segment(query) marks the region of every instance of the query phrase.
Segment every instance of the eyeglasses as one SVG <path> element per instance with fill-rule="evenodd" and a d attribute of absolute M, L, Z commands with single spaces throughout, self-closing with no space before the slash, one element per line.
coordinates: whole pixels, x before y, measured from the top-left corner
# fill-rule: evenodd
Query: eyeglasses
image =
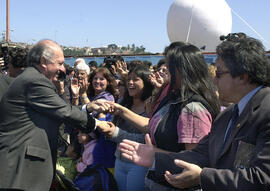
<path fill-rule="evenodd" d="M 125 84 L 120 82 L 116 85 L 118 85 L 118 87 L 123 86 L 125 86 Z"/>
<path fill-rule="evenodd" d="M 216 72 L 216 77 L 219 78 L 223 75 L 231 72 L 227 71 L 220 71 L 216 70 L 215 74 Z"/>
<path fill-rule="evenodd" d="M 167 68 L 160 68 L 156 70 L 158 71 L 156 72 L 161 72 L 167 74 L 169 72 Z"/>

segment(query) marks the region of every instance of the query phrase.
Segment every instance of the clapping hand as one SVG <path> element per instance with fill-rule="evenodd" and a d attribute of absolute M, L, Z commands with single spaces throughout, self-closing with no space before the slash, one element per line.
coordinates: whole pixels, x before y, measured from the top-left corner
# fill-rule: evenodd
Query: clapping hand
<path fill-rule="evenodd" d="M 54 82 L 56 89 L 57 87 L 58 94 L 61 95 L 65 92 L 64 87 L 64 81 L 56 80 L 58 81 L 53 81 L 53 84 Z"/>
<path fill-rule="evenodd" d="M 120 73 L 123 77 L 123 75 L 128 74 L 127 65 L 124 61 L 117 61 L 116 64 L 117 67 L 116 68 L 118 73 Z"/>
<path fill-rule="evenodd" d="M 166 171 L 164 176 L 168 183 L 177 188 L 183 189 L 196 186 L 199 185 L 200 181 L 200 176 L 202 169 L 198 166 L 194 164 L 190 163 L 180 160 L 176 160 L 174 161 L 176 165 L 184 169 L 182 173 L 178 174 L 172 174 L 168 171 Z"/>
<path fill-rule="evenodd" d="M 155 73 L 151 73 L 149 76 L 150 81 L 154 87 L 159 88 L 161 88 L 163 84 L 162 78 L 161 78 L 158 80 Z"/>
<path fill-rule="evenodd" d="M 79 85 L 80 89 L 79 90 L 80 95 L 85 94 L 86 94 L 88 88 L 90 83 L 88 82 L 88 78 L 86 77 L 84 78 L 81 80 L 80 79 Z"/>
<path fill-rule="evenodd" d="M 4 66 L 4 61 L 2 57 L 0 57 L 0 72 L 1 72 L 3 68 L 4 70 L 5 64 Z"/>
<path fill-rule="evenodd" d="M 75 98 L 76 97 L 79 95 L 80 87 L 78 81 L 78 79 L 77 78 L 73 78 L 71 82 L 71 88 L 72 94 Z"/>
<path fill-rule="evenodd" d="M 155 150 L 154 152 L 154 147 L 152 144 L 149 134 L 146 134 L 145 136 L 145 140 L 146 144 L 144 144 L 132 141 L 125 139 L 120 144 L 120 151 L 122 152 L 122 156 L 128 159 L 141 166 L 150 167 L 152 166 L 154 160 Z"/>

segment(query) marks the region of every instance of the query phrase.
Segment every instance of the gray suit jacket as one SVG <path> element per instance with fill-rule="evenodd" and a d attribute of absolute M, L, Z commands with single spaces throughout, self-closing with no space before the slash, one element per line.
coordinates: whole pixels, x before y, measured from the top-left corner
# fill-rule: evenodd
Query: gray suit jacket
<path fill-rule="evenodd" d="M 156 168 L 155 175 L 162 183 L 165 170 L 171 171 L 174 173 L 179 173 L 182 169 L 178 167 L 173 163 L 173 159 L 178 158 L 198 165 L 203 169 L 200 177 L 201 179 L 201 186 L 203 190 L 215 191 L 220 190 L 224 191 L 241 190 L 245 191 L 266 190 L 270 190 L 270 109 L 269 105 L 270 101 L 270 88 L 264 87 L 256 93 L 248 103 L 235 124 L 232 128 L 230 136 L 223 146 L 223 140 L 227 126 L 229 122 L 233 106 L 229 108 L 219 115 L 215 121 L 209 135 L 203 138 L 195 149 L 191 151 L 186 151 L 179 153 L 173 153 L 168 155 L 160 153 L 157 153 L 155 157 L 156 163 Z"/>
<path fill-rule="evenodd" d="M 55 85 L 35 68 L 29 67 L 19 76 L 13 82 L 6 93 L 2 98 L 0 105 L 0 114 L 1 112 L 0 122 L 0 188 L 13 188 L 27 190 L 31 190 L 48 191 L 52 181 L 57 154 L 57 141 L 59 126 L 64 122 L 80 128 L 87 128 L 91 131 L 95 126 L 95 119 L 75 107 L 69 105 L 57 95 Z"/>
<path fill-rule="evenodd" d="M 7 90 L 9 85 L 12 81 L 14 78 L 7 76 L 1 73 L 0 74 L 0 101 L 3 95 Z"/>

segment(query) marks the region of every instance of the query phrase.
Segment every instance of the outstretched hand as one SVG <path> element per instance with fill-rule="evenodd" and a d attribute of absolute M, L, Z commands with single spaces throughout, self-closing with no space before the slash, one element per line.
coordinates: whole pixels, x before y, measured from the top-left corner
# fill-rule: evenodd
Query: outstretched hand
<path fill-rule="evenodd" d="M 105 108 L 109 109 L 103 112 L 104 113 L 110 113 L 114 115 L 120 115 L 123 111 L 124 106 L 123 108 L 123 106 L 114 102 L 103 99 L 98 99 L 103 103 L 101 104 L 106 104 L 104 105 L 109 106 Z"/>
<path fill-rule="evenodd" d="M 96 119 L 96 125 L 102 132 L 106 134 L 106 133 L 110 132 L 110 129 L 114 127 L 115 127 L 113 123 L 106 121 L 101 121 Z"/>
<path fill-rule="evenodd" d="M 103 113 L 112 112 L 113 110 L 113 106 L 107 102 L 108 101 L 103 99 L 100 99 L 96 100 L 87 104 L 87 109 L 89 112 L 96 111 L 99 113 Z"/>
<path fill-rule="evenodd" d="M 123 111 L 123 106 L 117 103 L 111 102 L 109 103 L 112 105 L 112 109 L 111 113 L 114 115 L 120 115 Z"/>
<path fill-rule="evenodd" d="M 154 152 L 154 147 L 152 144 L 149 134 L 146 134 L 145 136 L 145 140 L 146 144 L 144 144 L 132 141 L 125 139 L 120 144 L 120 151 L 122 152 L 122 156 L 128 159 L 141 166 L 150 167 L 152 166 L 154 160 L 155 150 Z"/>
<path fill-rule="evenodd" d="M 199 185 L 200 181 L 200 176 L 202 169 L 198 166 L 194 164 L 190 163 L 180 160 L 176 160 L 174 161 L 176 165 L 184 169 L 182 173 L 178 174 L 172 174 L 168 171 L 165 172 L 165 179 L 173 186 L 177 188 L 183 189 L 193 187 Z"/>
<path fill-rule="evenodd" d="M 111 122 L 109 122 L 103 121 L 107 123 L 106 125 L 102 124 L 97 127 L 102 131 L 100 132 L 102 132 L 108 136 L 111 136 L 109 137 L 113 136 L 114 132 L 116 128 L 116 126 Z M 108 127 L 109 124 L 109 129 Z"/>

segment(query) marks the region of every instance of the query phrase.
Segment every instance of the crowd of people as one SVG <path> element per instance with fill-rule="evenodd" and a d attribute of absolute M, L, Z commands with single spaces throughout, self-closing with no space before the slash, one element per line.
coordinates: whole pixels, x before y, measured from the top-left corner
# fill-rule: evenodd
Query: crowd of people
<path fill-rule="evenodd" d="M 87 64 L 83 58 L 76 59 L 73 67 L 65 64 L 63 52 L 60 46 L 52 40 L 41 40 L 29 50 L 9 50 L 8 59 L 1 60 L 6 64 L 7 73 L 0 74 L 0 177 L 0 189 L 39 190 L 79 190 L 130 191 L 157 190 L 161 191 L 186 190 L 270 190 L 270 120 L 268 103 L 270 99 L 270 61 L 261 42 L 242 33 L 236 33 L 227 35 L 216 48 L 217 58 L 215 63 L 207 64 L 200 49 L 190 43 L 174 42 L 164 49 L 164 57 L 154 66 L 148 62 L 137 60 L 126 63 L 121 56 L 107 56 L 99 67 L 93 60 Z"/>

